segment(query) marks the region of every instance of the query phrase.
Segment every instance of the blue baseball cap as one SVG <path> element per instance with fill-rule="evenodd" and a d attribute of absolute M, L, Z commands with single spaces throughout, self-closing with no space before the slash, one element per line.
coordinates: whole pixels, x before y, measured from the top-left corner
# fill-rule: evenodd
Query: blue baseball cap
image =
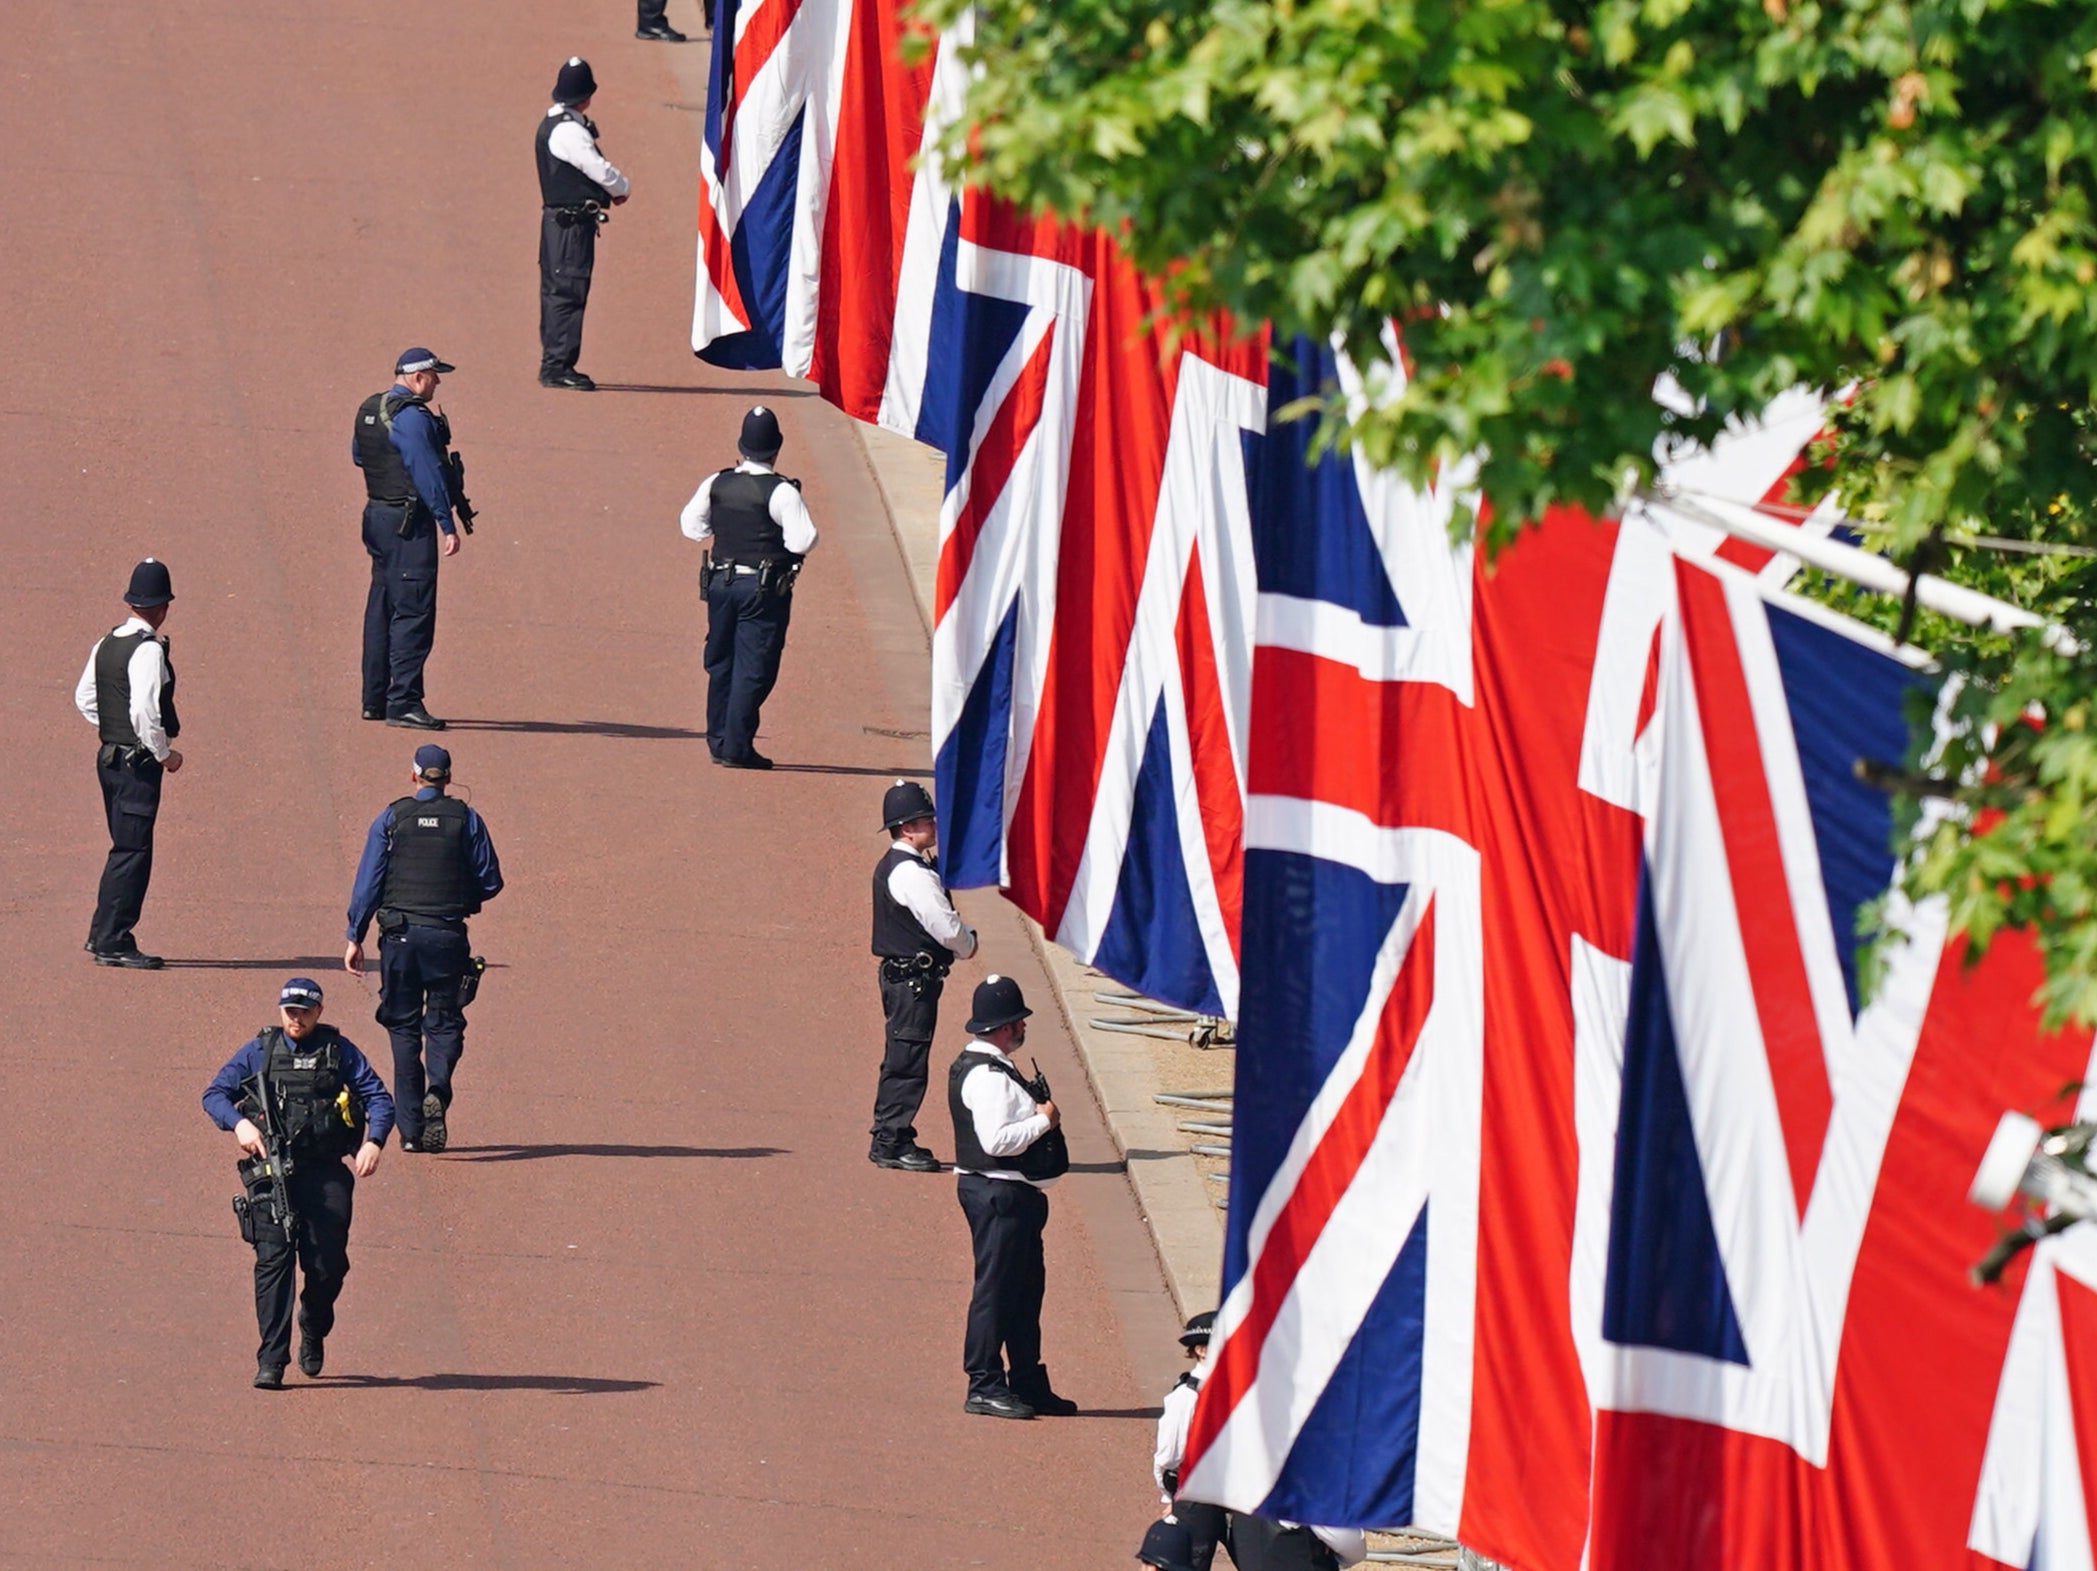
<path fill-rule="evenodd" d="M 425 372 L 450 373 L 456 370 L 455 366 L 442 361 L 435 353 L 427 348 L 418 346 L 406 350 L 398 357 L 395 374 L 403 374 Z"/>
<path fill-rule="evenodd" d="M 452 760 L 448 750 L 441 746 L 433 744 L 424 744 L 416 749 L 413 760 L 416 771 L 421 774 L 450 774 Z"/>
<path fill-rule="evenodd" d="M 295 977 L 286 981 L 281 990 L 279 1000 L 280 1007 L 293 1008 L 320 1008 L 323 1001 L 323 994 L 319 985 L 309 978 Z"/>

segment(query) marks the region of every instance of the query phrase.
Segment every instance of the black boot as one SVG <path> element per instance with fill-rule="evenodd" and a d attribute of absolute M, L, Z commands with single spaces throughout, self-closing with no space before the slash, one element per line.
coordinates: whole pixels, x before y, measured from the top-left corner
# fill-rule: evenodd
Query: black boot
<path fill-rule="evenodd" d="M 1038 1365 L 1029 1371 L 1014 1371 L 1008 1382 L 1013 1393 L 1042 1416 L 1076 1416 L 1080 1410 L 1076 1403 L 1053 1391 L 1045 1365 Z"/>

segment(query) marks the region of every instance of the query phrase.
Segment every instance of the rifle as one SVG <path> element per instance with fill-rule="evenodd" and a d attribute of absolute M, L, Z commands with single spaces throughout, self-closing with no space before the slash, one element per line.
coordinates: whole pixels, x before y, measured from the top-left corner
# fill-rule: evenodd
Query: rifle
<path fill-rule="evenodd" d="M 465 533 L 469 536 L 473 534 L 477 511 L 465 493 L 465 468 L 462 455 L 448 451 L 444 460 L 447 481 L 458 520 Z"/>
<path fill-rule="evenodd" d="M 261 1220 L 280 1231 L 287 1243 L 295 1243 L 297 1217 L 287 1188 L 293 1169 L 281 1120 L 277 1115 L 265 1073 L 259 1071 L 244 1084 L 254 1087 L 248 1098 L 259 1114 L 252 1118 L 263 1135 L 264 1156 L 245 1158 L 238 1166 L 247 1194 L 235 1200 L 235 1210 L 241 1216 L 243 1237 L 259 1243 Z"/>

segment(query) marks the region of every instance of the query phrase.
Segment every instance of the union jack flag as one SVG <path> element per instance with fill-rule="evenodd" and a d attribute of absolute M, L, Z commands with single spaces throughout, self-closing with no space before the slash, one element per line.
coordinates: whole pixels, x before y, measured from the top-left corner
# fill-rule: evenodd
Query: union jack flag
<path fill-rule="evenodd" d="M 1713 558 L 1697 531 L 1647 508 L 1611 523 L 1556 516 L 1485 571 L 1446 543 L 1438 498 L 1391 491 L 1374 523 L 1379 615 L 1350 571 L 1278 574 L 1263 554 L 1247 824 L 1245 954 L 1225 1300 L 1183 1476 L 1192 1495 L 1302 1521 L 1433 1526 L 1514 1567 L 2028 1565 L 2036 1497 L 1981 1480 L 2013 1304 L 1962 1285 L 1992 1228 L 1962 1197 L 2001 1108 L 2041 1103 L 2085 1071 L 2089 1041 L 2042 1038 L 2028 1009 L 2034 962 L 2012 942 L 1965 971 L 1935 908 L 1907 912 L 1908 940 L 1867 1006 L 1856 977 L 1857 912 L 1891 877 L 1889 805 L 1852 773 L 1857 758 L 1900 759 L 1911 673 L 1862 633 Z M 1738 498 L 1766 496 L 1796 459 L 1763 431 L 1691 457 L 1695 485 Z"/>

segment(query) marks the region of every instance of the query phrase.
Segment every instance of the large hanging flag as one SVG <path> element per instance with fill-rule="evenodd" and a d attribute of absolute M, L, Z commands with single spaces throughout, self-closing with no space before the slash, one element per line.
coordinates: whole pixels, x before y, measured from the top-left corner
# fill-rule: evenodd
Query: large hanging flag
<path fill-rule="evenodd" d="M 1969 973 L 1926 908 L 1867 1004 L 1856 980 L 1856 914 L 1891 877 L 1889 804 L 1853 775 L 1857 759 L 1903 757 L 1909 672 L 1862 632 L 1724 566 L 1691 567 L 1645 513 L 1613 526 L 1557 516 L 1485 571 L 1439 546 L 1432 507 L 1386 518 L 1380 551 L 1399 616 L 1362 619 L 1354 575 L 1325 572 L 1275 605 L 1264 554 L 1247 834 L 1245 960 L 1225 1303 L 1184 1476 L 1191 1494 L 1302 1521 L 1432 1526 L 1524 1571 L 1665 1565 L 1894 1567 L 1967 1563 L 1967 1546 L 2020 1566 L 2010 1533 L 1983 1540 L 1981 1469 L 2013 1305 L 1963 1285 L 1993 1228 L 1962 1196 L 2002 1107 L 2040 1105 L 2086 1070 L 2088 1039 L 2042 1039 L 2027 1006 L 2035 967 L 2014 941 Z M 1754 497 L 1761 481 L 1722 447 L 1700 482 Z"/>

